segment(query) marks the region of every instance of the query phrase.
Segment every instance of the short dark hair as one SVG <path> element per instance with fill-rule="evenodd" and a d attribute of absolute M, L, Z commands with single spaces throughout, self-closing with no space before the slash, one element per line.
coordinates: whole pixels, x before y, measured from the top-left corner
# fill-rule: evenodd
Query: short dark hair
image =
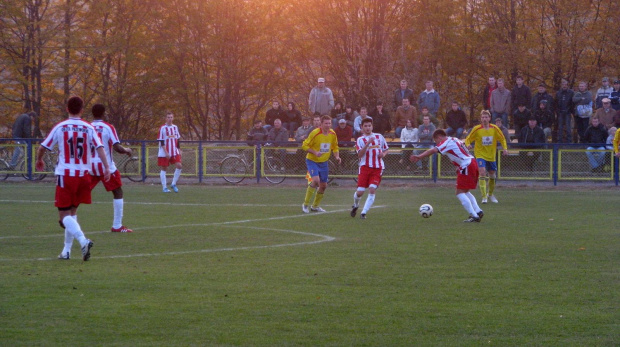
<path fill-rule="evenodd" d="M 446 138 L 447 134 L 444 129 L 438 129 L 436 130 L 435 130 L 432 136 L 433 140 L 434 139 L 441 136 Z"/>
<path fill-rule="evenodd" d="M 84 103 L 82 99 L 78 96 L 74 96 L 70 98 L 69 98 L 67 102 L 67 108 L 68 112 L 72 115 L 77 115 L 81 113 L 83 109 Z"/>
<path fill-rule="evenodd" d="M 325 121 L 326 120 L 330 120 L 330 122 L 332 118 L 328 115 L 322 115 L 321 118 L 321 122 Z"/>
<path fill-rule="evenodd" d="M 371 118 L 364 118 L 361 123 L 362 125 L 366 123 L 371 123 L 371 124 L 373 123 L 373 119 Z"/>
<path fill-rule="evenodd" d="M 94 104 L 91 110 L 93 117 L 97 119 L 101 119 L 103 116 L 105 112 L 105 106 L 101 104 Z"/>
<path fill-rule="evenodd" d="M 31 117 L 37 118 L 35 117 L 37 117 L 37 113 L 34 111 L 30 111 L 29 113 L 28 111 L 28 115 Z"/>

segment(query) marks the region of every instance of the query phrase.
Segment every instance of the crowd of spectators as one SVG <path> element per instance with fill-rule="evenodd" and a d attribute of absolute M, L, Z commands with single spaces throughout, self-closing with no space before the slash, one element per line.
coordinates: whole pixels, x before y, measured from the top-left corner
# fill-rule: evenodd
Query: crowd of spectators
<path fill-rule="evenodd" d="M 538 83 L 534 92 L 525 84 L 523 76 L 516 76 L 513 88 L 509 87 L 504 79 L 490 76 L 482 91 L 481 105 L 492 114 L 492 122 L 501 127 L 507 139 L 525 144 L 554 143 L 579 143 L 604 145 L 605 141 L 600 142 L 602 137 L 590 135 L 595 131 L 592 119 L 598 119 L 597 126 L 601 128 L 600 133 L 620 126 L 620 80 L 611 81 L 606 77 L 602 79 L 600 88 L 592 88 L 585 82 L 579 82 L 576 90 L 571 89 L 567 80 L 562 80 L 560 89 L 553 94 L 548 91 L 546 83 Z M 424 89 L 418 94 L 409 87 L 406 80 L 401 80 L 398 88 L 394 91 L 391 109 L 386 110 L 383 103 L 379 101 L 369 107 L 357 107 L 334 101 L 333 92 L 326 85 L 325 78 L 319 78 L 315 87 L 311 91 L 308 98 L 309 114 L 314 115 L 326 114 L 332 116 L 332 126 L 342 144 L 351 142 L 361 134 L 360 124 L 367 116 L 373 119 L 374 131 L 387 137 L 409 143 L 413 137 L 422 143 L 430 129 L 444 128 L 448 135 L 463 139 L 477 120 L 476 115 L 468 115 L 461 107 L 458 101 L 452 101 L 444 116 L 441 112 L 441 98 L 432 81 L 426 81 Z M 281 127 L 287 130 L 288 137 L 301 142 L 313 127 L 310 123 L 310 119 L 291 102 L 287 103 L 287 110 L 283 110 L 278 101 L 274 101 L 271 108 L 266 113 L 263 127 L 267 130 L 266 138 L 276 119 L 281 120 Z M 418 129 L 416 135 L 412 136 L 412 128 Z M 403 138 L 402 131 L 408 129 Z M 596 90 L 593 94 L 589 89 Z"/>

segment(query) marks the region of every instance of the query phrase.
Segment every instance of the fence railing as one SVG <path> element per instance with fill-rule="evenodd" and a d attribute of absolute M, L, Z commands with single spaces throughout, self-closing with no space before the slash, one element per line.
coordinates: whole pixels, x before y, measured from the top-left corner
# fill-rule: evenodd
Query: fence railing
<path fill-rule="evenodd" d="M 192 141 L 181 141 L 183 167 L 182 176 L 189 179 L 196 178 L 198 182 L 208 179 L 222 179 L 235 184 L 245 179 L 254 179 L 258 182 L 263 178 L 272 183 L 278 183 L 287 178 L 302 178 L 306 176 L 305 155 L 297 142 L 274 143 L 220 142 Z M 619 185 L 619 163 L 611 149 L 597 150 L 587 150 L 588 146 L 605 147 L 601 145 L 577 144 L 546 144 L 542 147 L 530 148 L 510 143 L 508 155 L 502 155 L 497 151 L 498 178 L 506 180 L 525 180 L 548 181 L 555 185 L 563 181 L 611 181 Z M 385 158 L 386 166 L 383 179 L 430 179 L 434 180 L 453 179 L 457 174 L 447 157 L 435 155 L 414 164 L 407 159 L 411 153 L 421 153 L 431 144 L 414 144 L 415 147 L 402 148 L 401 142 L 389 142 L 390 152 Z M 52 175 L 57 155 L 53 152 L 46 155 L 46 169 L 43 173 L 34 170 L 38 140 L 22 140 L 20 145 L 8 139 L 0 139 L 0 181 L 10 177 L 23 177 L 30 180 L 42 179 L 46 175 Z M 114 162 L 123 175 L 133 181 L 143 181 L 150 177 L 159 178 L 160 168 L 157 164 L 158 141 L 123 141 L 134 150 L 132 157 L 114 152 Z M 331 178 L 353 179 L 357 177 L 357 158 L 352 143 L 342 143 L 340 149 L 342 163 L 338 164 L 333 160 L 329 161 Z"/>

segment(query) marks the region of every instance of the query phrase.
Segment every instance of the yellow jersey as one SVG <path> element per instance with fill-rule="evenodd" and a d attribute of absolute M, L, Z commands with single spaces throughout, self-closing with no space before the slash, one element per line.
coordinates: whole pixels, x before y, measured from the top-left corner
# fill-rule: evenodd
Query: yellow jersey
<path fill-rule="evenodd" d="M 328 134 L 323 134 L 321 128 L 318 128 L 311 131 L 307 138 L 303 142 L 302 149 L 307 152 L 309 148 L 319 152 L 320 156 L 318 157 L 308 151 L 306 158 L 315 162 L 326 162 L 330 157 L 332 152 L 338 152 L 339 150 L 337 136 L 333 129 L 329 130 Z"/>
<path fill-rule="evenodd" d="M 465 145 L 468 146 L 473 142 L 475 142 L 474 149 L 474 154 L 476 158 L 480 158 L 486 161 L 495 162 L 496 160 L 496 143 L 499 141 L 503 149 L 507 149 L 507 142 L 501 130 L 495 124 L 490 124 L 488 129 L 485 129 L 481 124 L 472 128 L 465 140 Z"/>
<path fill-rule="evenodd" d="M 618 129 L 615 134 L 613 141 L 613 146 L 614 154 L 616 154 L 620 151 L 619 147 L 620 143 L 620 129 Z"/>

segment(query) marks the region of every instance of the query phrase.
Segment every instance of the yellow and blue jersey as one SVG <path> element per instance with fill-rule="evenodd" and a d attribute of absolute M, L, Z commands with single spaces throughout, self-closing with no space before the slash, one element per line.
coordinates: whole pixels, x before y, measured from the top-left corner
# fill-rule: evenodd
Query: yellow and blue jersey
<path fill-rule="evenodd" d="M 337 135 L 331 128 L 328 133 L 324 135 L 320 127 L 311 131 L 307 138 L 303 141 L 302 148 L 305 151 L 312 149 L 320 153 L 318 157 L 309 152 L 306 157 L 308 159 L 318 163 L 327 161 L 330 157 L 332 152 L 337 152 L 339 151 Z"/>
<path fill-rule="evenodd" d="M 474 154 L 476 158 L 480 158 L 486 161 L 495 162 L 496 160 L 496 143 L 500 142 L 503 149 L 507 149 L 507 144 L 506 139 L 501 130 L 495 124 L 490 124 L 486 130 L 482 125 L 478 125 L 473 128 L 465 139 L 466 146 L 469 146 L 473 142 L 475 143 L 474 148 Z"/>

